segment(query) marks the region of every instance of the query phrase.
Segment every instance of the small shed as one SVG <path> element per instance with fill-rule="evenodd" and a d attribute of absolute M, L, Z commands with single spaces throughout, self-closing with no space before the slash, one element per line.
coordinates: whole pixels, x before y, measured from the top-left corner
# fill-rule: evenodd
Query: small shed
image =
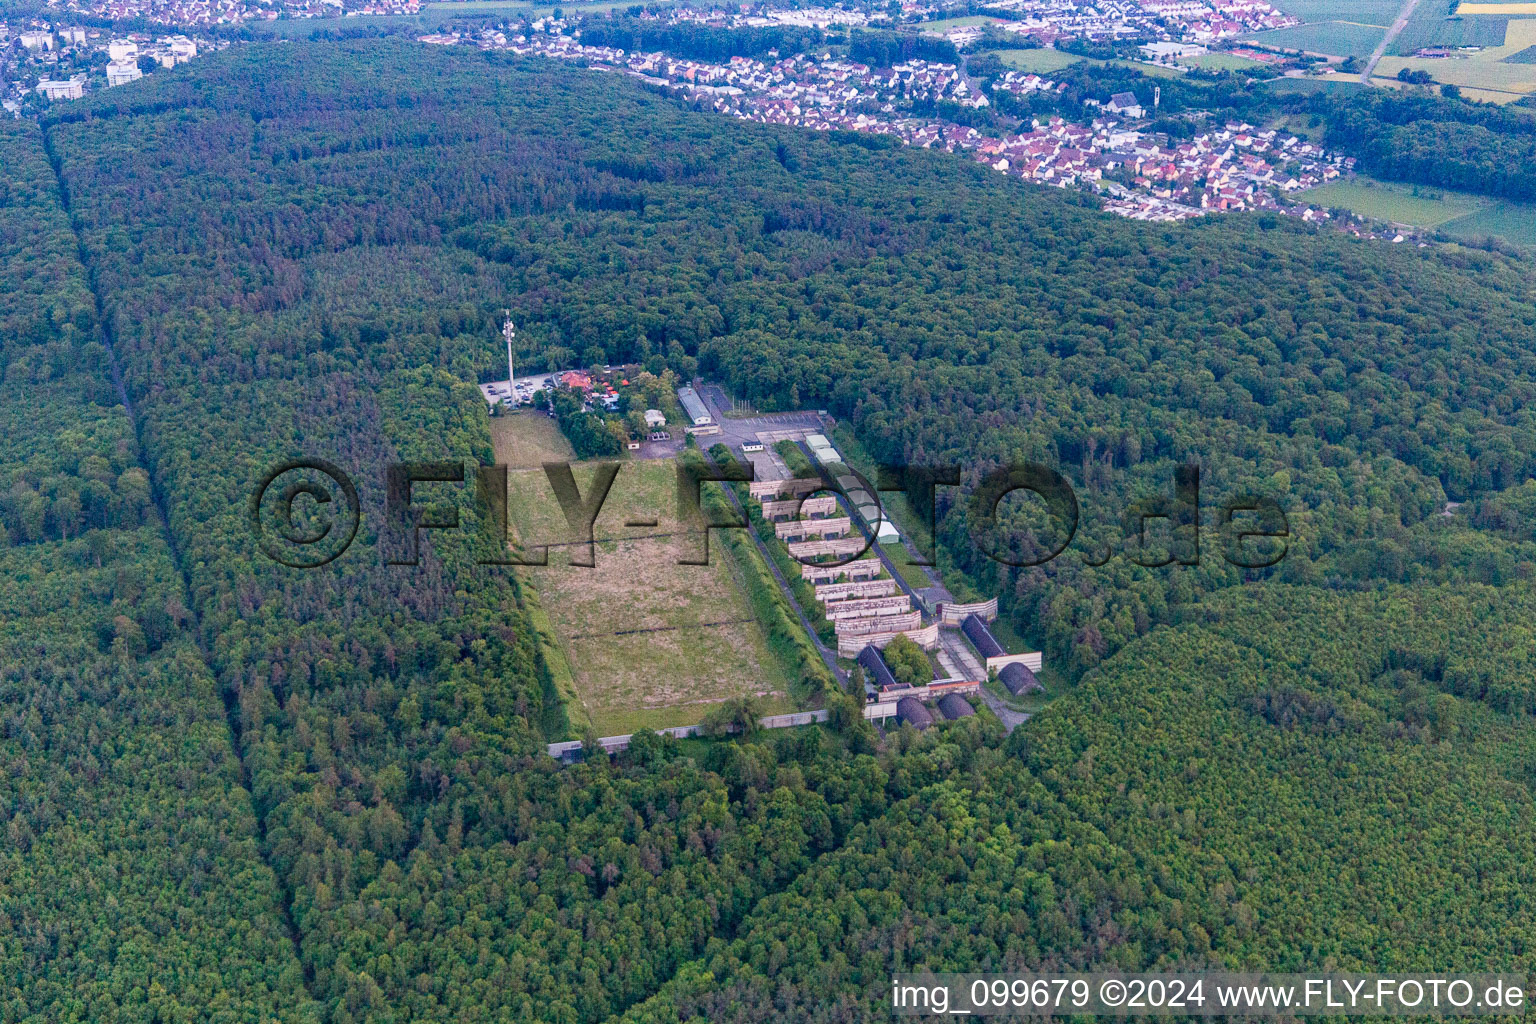
<path fill-rule="evenodd" d="M 897 703 L 897 716 L 900 722 L 912 725 L 915 729 L 924 730 L 933 723 L 933 717 L 926 707 L 915 697 L 906 696 L 899 699 Z"/>

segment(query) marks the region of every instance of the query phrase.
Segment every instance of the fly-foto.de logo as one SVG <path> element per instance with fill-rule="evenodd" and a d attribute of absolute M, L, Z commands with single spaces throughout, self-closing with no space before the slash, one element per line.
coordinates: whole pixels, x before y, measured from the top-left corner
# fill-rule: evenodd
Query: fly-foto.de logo
<path fill-rule="evenodd" d="M 711 521 L 701 505 L 703 483 L 746 484 L 779 521 L 800 521 L 802 509 L 832 509 L 863 526 L 833 552 L 792 556 L 807 564 L 836 567 L 865 557 L 886 518 L 878 495 L 897 492 L 928 513 L 926 537 L 934 537 L 937 488 L 963 485 L 959 466 L 879 465 L 874 485 L 854 470 L 852 486 L 827 474 L 781 481 L 756 481 L 753 464 L 676 461 L 677 520 L 696 541 L 678 557 L 678 564 L 708 565 L 710 530 L 750 528 L 741 513 Z M 1122 510 L 1123 555 L 1141 566 L 1194 565 L 1201 561 L 1202 511 L 1212 511 L 1222 559 L 1246 570 L 1271 567 L 1284 559 L 1291 530 L 1283 508 L 1269 496 L 1237 495 L 1209 508 L 1201 505 L 1199 466 L 1186 465 L 1175 468 L 1172 493 L 1137 499 Z M 295 568 L 319 568 L 339 558 L 357 538 L 364 514 L 358 486 L 344 470 L 324 458 L 298 458 L 274 466 L 257 481 L 248 500 L 247 519 L 258 548 L 271 560 Z M 518 555 L 507 546 L 509 467 L 445 461 L 392 463 L 383 468 L 383 521 L 378 544 L 386 565 L 419 565 L 421 532 L 461 530 L 459 507 L 422 503 L 419 495 L 435 485 L 473 486 L 480 528 L 489 543 L 477 561 L 486 565 L 546 566 L 549 545 L 537 545 Z M 1015 463 L 990 470 L 969 487 L 965 517 L 972 544 L 989 559 L 1013 567 L 1043 566 L 1069 550 L 1078 532 L 1081 508 L 1071 485 L 1058 471 L 1037 463 Z M 569 527 L 570 566 L 595 567 L 596 525 L 624 463 L 591 463 L 592 477 L 582 489 L 569 462 L 543 463 L 543 476 Z M 1014 494 L 1032 495 L 1046 524 L 1037 534 L 1002 524 L 1003 500 Z M 1078 553 L 1086 566 L 1104 565 L 1117 552 L 1102 544 L 1098 549 Z M 933 550 L 918 551 L 913 564 L 933 565 Z M 628 527 L 657 526 L 651 519 L 626 521 Z"/>

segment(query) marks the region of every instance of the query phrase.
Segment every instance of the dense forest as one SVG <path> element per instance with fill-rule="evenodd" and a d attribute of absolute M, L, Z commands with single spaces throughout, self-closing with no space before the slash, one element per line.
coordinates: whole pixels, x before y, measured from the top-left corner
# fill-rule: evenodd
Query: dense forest
<path fill-rule="evenodd" d="M 946 39 L 918 34 L 854 30 L 849 37 L 849 55 L 852 60 L 875 67 L 888 67 L 907 60 L 917 59 L 958 64 L 959 56 L 954 44 Z"/>
<path fill-rule="evenodd" d="M 1485 252 L 1376 246 L 1263 215 L 1176 226 L 1129 223 L 942 153 L 878 147 L 696 114 L 630 82 L 539 61 L 385 41 L 245 46 L 62 109 L 39 129 L 6 128 L 1 223 L 6 547 L 0 792 L 10 843 L 0 863 L 1 1016 L 22 1020 L 610 1021 L 873 1019 L 892 968 L 1154 965 L 1527 968 L 1531 941 L 1531 603 L 1519 590 L 1532 573 L 1536 295 L 1528 268 Z M 416 500 L 457 510 L 463 530 L 423 534 L 419 566 L 385 565 L 384 465 L 397 460 L 491 461 L 480 378 L 496 374 L 501 308 L 514 309 L 523 365 L 631 361 L 718 376 L 761 408 L 827 407 L 883 461 L 962 465 L 967 486 L 1010 460 L 1052 465 L 1077 488 L 1083 523 L 1069 552 L 1043 568 L 1003 570 L 978 547 L 1045 543 L 1034 506 L 1009 498 L 1000 537 L 973 538 L 965 491 L 939 493 L 941 558 L 988 590 L 1079 686 L 1008 738 L 992 715 L 880 739 L 833 694 L 835 727 L 686 745 L 644 734 L 622 758 L 561 769 L 541 748 L 568 729 L 512 574 L 476 563 L 474 489 L 428 483 Z M 244 514 L 251 489 L 273 464 L 304 454 L 334 460 L 357 482 L 363 521 L 355 545 L 323 569 L 290 569 L 260 554 Z M 1131 501 L 1172 491 L 1175 466 L 1198 463 L 1210 535 L 1199 566 L 1144 569 L 1121 537 Z M 1243 571 L 1220 558 L 1214 507 L 1242 494 L 1268 495 L 1287 511 L 1289 553 L 1276 569 Z"/>
<path fill-rule="evenodd" d="M 755 912 L 623 1021 L 872 1021 L 887 1015 L 891 973 L 921 967 L 943 971 L 1107 968 L 1427 971 L 1451 962 L 1473 969 L 1528 963 L 1536 914 L 1528 895 L 1536 877 L 1536 798 L 1529 773 L 1536 746 L 1528 712 L 1500 712 L 1496 689 L 1520 690 L 1513 704 L 1529 704 L 1530 639 L 1536 608 L 1527 595 L 1481 587 L 1342 596 L 1311 588 L 1264 586 L 1223 594 L 1190 610 L 1190 620 L 1136 644 L 995 749 L 950 742 L 902 761 L 915 789 Z"/>
<path fill-rule="evenodd" d="M 769 26 L 757 28 L 730 29 L 686 22 L 670 24 L 657 20 L 615 14 L 605 18 L 589 18 L 582 22 L 581 41 L 584 45 L 609 46 L 631 51 L 662 51 L 675 56 L 725 63 L 732 57 L 762 57 L 773 51 L 786 55 L 810 51 L 828 39 L 820 29 L 791 26 Z"/>
<path fill-rule="evenodd" d="M 1415 92 L 1402 94 L 1382 88 L 1320 98 L 1310 105 L 1326 120 L 1328 143 L 1358 155 L 1364 170 L 1384 178 L 1434 185 L 1524 201 L 1536 200 L 1536 117 L 1527 111 Z"/>
<path fill-rule="evenodd" d="M 0 1018 L 9 1021 L 318 1021 L 286 923 L 277 880 L 263 859 L 256 816 L 213 677 L 199 654 L 186 592 L 150 499 L 129 419 L 112 386 L 88 281 L 35 125 L 0 122 L 0 283 L 0 428 L 7 528 L 0 530 L 0 749 Z"/>

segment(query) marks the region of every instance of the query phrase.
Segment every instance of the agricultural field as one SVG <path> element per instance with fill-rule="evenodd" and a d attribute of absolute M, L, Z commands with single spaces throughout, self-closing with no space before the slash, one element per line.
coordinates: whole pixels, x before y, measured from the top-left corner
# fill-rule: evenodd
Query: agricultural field
<path fill-rule="evenodd" d="M 1363 216 L 1387 222 L 1433 228 L 1484 209 L 1491 201 L 1476 196 L 1439 189 L 1384 182 L 1364 177 L 1335 181 L 1299 194 L 1304 201 L 1317 206 L 1344 208 Z"/>
<path fill-rule="evenodd" d="M 672 460 L 623 461 L 596 523 L 595 567 L 571 566 L 570 531 L 542 469 L 514 469 L 509 475 L 509 520 L 522 552 L 548 544 L 548 565 L 517 570 L 536 592 L 544 623 L 563 656 L 575 707 L 569 717 L 577 725 L 589 721 L 601 736 L 696 723 L 710 707 L 736 695 L 758 696 L 769 714 L 791 709 L 788 674 L 773 652 L 741 584 L 738 567 L 718 535 L 711 539 L 709 566 L 678 565 L 678 559 L 700 554 L 703 540 L 696 530 L 679 530 L 676 503 L 676 466 Z M 536 463 L 559 449 L 543 431 L 546 416 L 508 416 L 509 427 L 492 426 L 497 460 L 513 465 Z M 598 464 L 577 463 L 572 472 L 583 497 L 588 496 Z M 642 519 L 656 525 L 626 526 Z"/>
<path fill-rule="evenodd" d="M 1300 18 L 1304 23 L 1342 21 L 1386 27 L 1396 18 L 1402 6 L 1402 0 L 1279 0 L 1276 4 L 1284 13 Z"/>
<path fill-rule="evenodd" d="M 995 51 L 995 55 L 1005 63 L 1022 71 L 1043 75 L 1056 71 L 1086 59 L 1081 57 L 1051 48 L 1042 47 L 1027 49 L 1012 49 Z"/>
<path fill-rule="evenodd" d="M 1510 202 L 1492 202 L 1475 212 L 1440 226 L 1442 231 L 1454 236 L 1476 241 L 1492 237 L 1514 245 L 1536 247 L 1536 206 Z"/>
<path fill-rule="evenodd" d="M 1339 20 L 1307 24 L 1257 33 L 1244 39 L 1283 48 L 1343 57 L 1355 56 L 1364 57 L 1369 55 L 1385 34 L 1386 26 Z"/>
<path fill-rule="evenodd" d="M 1536 65 L 1517 58 L 1536 43 L 1536 18 L 1509 20 L 1498 36 L 1499 42 L 1461 45 L 1484 45 L 1480 50 L 1463 52 L 1444 58 L 1384 57 L 1378 65 L 1378 75 L 1390 80 L 1403 68 L 1426 71 L 1439 83 L 1457 85 L 1469 98 L 1502 103 L 1511 102 L 1536 92 Z M 1424 45 L 1458 45 L 1457 41 L 1442 34 L 1424 34 Z M 1404 47 L 1400 38 L 1393 51 L 1411 53 L 1417 46 Z M 1464 19 L 1460 24 L 1464 26 L 1471 21 L 1490 21 L 1496 19 Z M 1405 36 L 1414 29 L 1414 21 L 1404 31 Z"/>
<path fill-rule="evenodd" d="M 1347 181 L 1336 181 L 1301 194 L 1305 201 L 1319 206 L 1343 208 L 1364 216 L 1393 223 L 1436 229 L 1450 236 L 1479 242 L 1491 237 L 1512 245 L 1536 247 L 1536 207 L 1450 190 L 1386 182 L 1361 176 Z"/>
<path fill-rule="evenodd" d="M 1273 94 L 1309 95 L 1324 92 L 1346 91 L 1367 88 L 1359 81 L 1358 77 L 1345 74 L 1335 74 L 1327 77 L 1311 78 L 1279 78 L 1263 83 L 1263 87 Z"/>
<path fill-rule="evenodd" d="M 1507 3 L 1474 3 L 1461 3 L 1457 8 L 1457 14 L 1463 17 L 1477 15 L 1499 15 L 1536 16 L 1536 3 L 1527 2 Z"/>
<path fill-rule="evenodd" d="M 1096 60 L 1048 48 L 1016 49 L 995 51 L 996 56 L 1009 65 L 1020 70 L 1046 76 L 1073 64 L 1086 61 L 1095 64 L 1113 64 L 1133 69 L 1148 76 L 1174 78 L 1183 76 L 1178 70 L 1161 67 L 1139 61 L 1118 59 L 1107 61 Z"/>
<path fill-rule="evenodd" d="M 1398 56 L 1410 55 L 1422 47 L 1435 46 L 1459 47 L 1463 46 L 1498 47 L 1504 44 L 1507 27 L 1511 22 L 1509 15 L 1486 11 L 1474 14 L 1465 3 L 1454 15 L 1449 10 L 1454 5 L 1446 0 L 1422 0 L 1404 28 L 1389 48 L 1388 54 Z"/>

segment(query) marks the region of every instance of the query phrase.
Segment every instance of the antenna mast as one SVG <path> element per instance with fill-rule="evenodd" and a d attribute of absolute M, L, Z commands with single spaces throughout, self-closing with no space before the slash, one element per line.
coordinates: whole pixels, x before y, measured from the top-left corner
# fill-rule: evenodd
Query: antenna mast
<path fill-rule="evenodd" d="M 504 310 L 504 320 L 502 331 L 507 348 L 508 384 L 511 388 L 515 379 L 514 370 L 513 344 L 515 336 L 515 330 L 510 314 L 510 310 Z"/>

